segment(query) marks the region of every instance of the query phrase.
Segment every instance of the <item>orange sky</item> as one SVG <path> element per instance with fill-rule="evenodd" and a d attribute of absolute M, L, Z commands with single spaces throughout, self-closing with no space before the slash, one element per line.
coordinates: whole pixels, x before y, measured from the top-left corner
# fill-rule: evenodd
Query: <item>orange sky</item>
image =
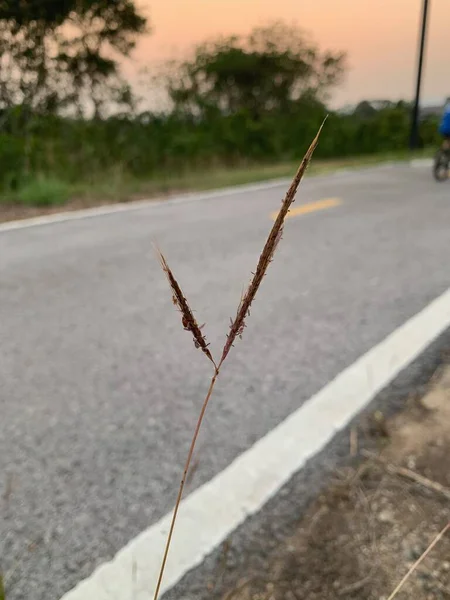
<path fill-rule="evenodd" d="M 196 43 L 220 34 L 245 33 L 255 26 L 278 20 L 295 23 L 309 32 L 321 47 L 347 51 L 350 67 L 345 83 L 335 92 L 333 104 L 340 105 L 366 98 L 410 98 L 413 94 L 419 21 L 423 0 L 137 0 L 137 4 L 148 14 L 152 28 L 152 34 L 141 40 L 136 50 L 133 63 L 125 66 L 126 75 L 137 82 L 139 69 L 144 66 L 151 66 L 153 62 L 181 56 Z M 449 61 L 450 37 L 450 0 L 430 0 L 427 56 L 423 86 L 423 99 L 438 100 L 450 95 Z"/>

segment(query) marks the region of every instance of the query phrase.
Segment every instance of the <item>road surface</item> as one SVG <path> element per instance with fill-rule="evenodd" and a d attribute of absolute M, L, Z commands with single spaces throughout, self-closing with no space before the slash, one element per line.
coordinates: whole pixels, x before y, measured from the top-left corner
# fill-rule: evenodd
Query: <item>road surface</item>
<path fill-rule="evenodd" d="M 242 190 L 180 203 L 154 204 L 133 211 L 0 232 L 0 480 L 1 496 L 0 566 L 7 575 L 9 599 L 56 600 L 139 533 L 170 510 L 196 418 L 210 374 L 210 367 L 182 327 L 151 245 L 155 240 L 161 247 L 197 314 L 214 352 L 219 355 L 229 323 L 254 266 L 287 185 L 272 186 L 252 192 Z M 242 341 L 238 341 L 223 370 L 201 434 L 187 493 L 211 478 L 298 407 L 339 372 L 450 286 L 450 186 L 433 182 L 428 169 L 388 166 L 308 179 L 302 184 L 295 209 L 287 222 L 284 238 L 256 299 Z"/>

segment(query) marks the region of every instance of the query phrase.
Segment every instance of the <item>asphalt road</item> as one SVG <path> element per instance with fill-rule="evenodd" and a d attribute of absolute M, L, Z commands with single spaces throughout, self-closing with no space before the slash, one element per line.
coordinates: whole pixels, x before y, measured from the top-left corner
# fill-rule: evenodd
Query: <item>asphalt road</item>
<path fill-rule="evenodd" d="M 180 324 L 166 280 L 153 253 L 152 242 L 156 239 L 181 283 L 217 355 L 223 344 L 230 319 L 246 286 L 286 185 L 256 192 L 242 192 L 184 203 L 154 205 L 133 211 L 0 233 L 0 566 L 7 575 L 9 599 L 58 600 L 62 594 L 171 508 L 193 428 L 211 369 Z M 450 186 L 433 182 L 428 169 L 404 167 L 379 168 L 306 180 L 296 202 L 305 204 L 336 197 L 340 201 L 301 211 L 288 220 L 283 241 L 254 304 L 248 326 L 222 371 L 198 446 L 188 492 L 210 478 L 303 403 L 335 375 L 450 286 Z"/>

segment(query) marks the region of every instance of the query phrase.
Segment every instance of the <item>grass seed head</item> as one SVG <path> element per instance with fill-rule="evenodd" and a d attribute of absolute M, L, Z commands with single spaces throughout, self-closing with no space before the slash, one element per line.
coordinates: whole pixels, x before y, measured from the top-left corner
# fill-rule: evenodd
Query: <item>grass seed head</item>
<path fill-rule="evenodd" d="M 215 372 L 211 380 L 207 394 L 203 402 L 191 442 L 173 513 L 162 561 L 154 594 L 154 600 L 158 599 L 172 537 L 179 508 L 197 439 L 203 420 L 204 415 L 219 373 L 222 364 L 226 358 L 236 338 L 241 337 L 246 325 L 245 320 L 250 314 L 250 307 L 264 275 L 272 259 L 277 246 L 282 236 L 284 220 L 294 199 L 298 186 L 309 163 L 317 143 L 323 124 L 306 154 L 282 203 L 281 209 L 267 240 L 258 262 L 257 268 L 253 275 L 251 282 L 246 292 L 242 294 L 235 320 L 232 320 L 220 363 L 217 366 L 208 349 L 205 338 L 201 332 L 203 326 L 199 327 L 178 284 L 161 252 L 157 250 L 159 260 L 172 288 L 173 302 L 179 309 L 182 315 L 183 327 L 193 334 L 195 347 L 200 347 L 215 367 Z"/>
<path fill-rule="evenodd" d="M 273 225 L 259 259 L 258 264 L 246 293 L 243 296 L 239 305 L 235 319 L 232 321 L 225 345 L 223 349 L 220 365 L 224 362 L 237 337 L 241 337 L 246 326 L 245 319 L 249 314 L 251 305 L 269 265 L 272 260 L 277 247 L 282 237 L 285 218 L 291 205 L 294 201 L 298 187 L 311 160 L 314 151 L 318 143 L 319 137 L 324 124 L 322 124 L 316 136 L 308 149 L 290 186 L 282 203 L 281 208 Z"/>
<path fill-rule="evenodd" d="M 172 290 L 172 299 L 173 303 L 179 310 L 181 314 L 183 328 L 188 331 L 193 335 L 193 341 L 196 348 L 200 348 L 202 351 L 215 366 L 215 363 L 206 341 L 206 337 L 201 330 L 203 326 L 199 326 L 176 279 L 167 263 L 166 259 L 160 251 L 156 249 L 161 266 L 166 275 Z"/>

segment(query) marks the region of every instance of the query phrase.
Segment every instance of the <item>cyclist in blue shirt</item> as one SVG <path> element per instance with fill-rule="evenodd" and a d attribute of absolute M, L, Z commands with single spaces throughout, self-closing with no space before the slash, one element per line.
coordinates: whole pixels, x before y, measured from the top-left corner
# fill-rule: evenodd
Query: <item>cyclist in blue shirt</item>
<path fill-rule="evenodd" d="M 445 105 L 444 112 L 439 128 L 439 133 L 443 136 L 444 140 L 442 146 L 444 150 L 450 150 L 450 98 L 448 98 Z"/>

